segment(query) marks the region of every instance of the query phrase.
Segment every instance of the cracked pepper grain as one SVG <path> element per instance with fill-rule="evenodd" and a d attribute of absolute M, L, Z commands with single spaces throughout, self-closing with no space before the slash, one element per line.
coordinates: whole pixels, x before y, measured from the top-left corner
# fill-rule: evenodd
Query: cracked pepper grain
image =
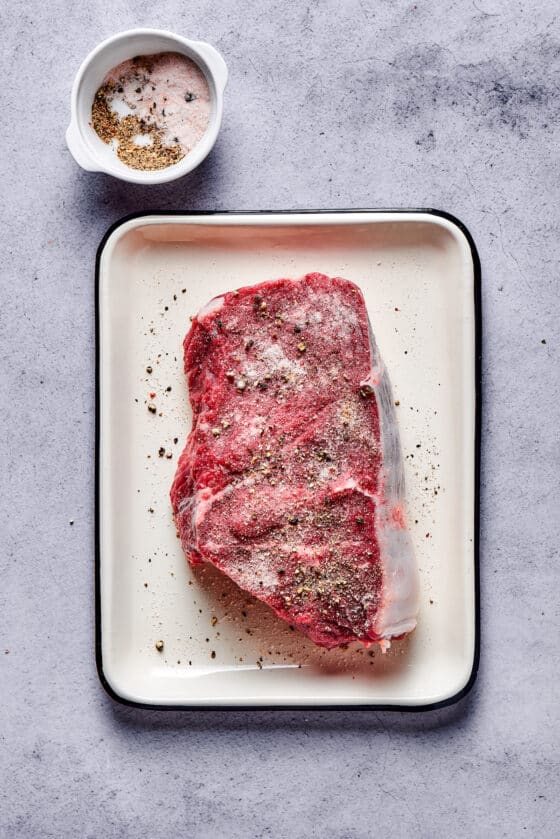
<path fill-rule="evenodd" d="M 108 83 L 99 88 L 95 95 L 92 107 L 92 121 L 94 129 L 98 135 L 105 143 L 110 144 L 115 140 L 119 143 L 114 150 L 121 161 L 132 168 L 146 171 L 162 169 L 179 162 L 186 154 L 180 145 L 167 145 L 162 142 L 161 130 L 157 124 L 149 126 L 142 120 L 133 115 L 127 115 L 121 118 L 109 108 L 107 97 L 117 88 L 117 84 Z M 151 145 L 139 145 L 134 141 L 138 135 L 150 137 Z"/>

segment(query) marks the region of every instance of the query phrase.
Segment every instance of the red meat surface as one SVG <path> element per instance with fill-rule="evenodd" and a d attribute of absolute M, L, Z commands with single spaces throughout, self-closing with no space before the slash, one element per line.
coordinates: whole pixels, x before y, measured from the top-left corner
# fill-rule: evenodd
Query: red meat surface
<path fill-rule="evenodd" d="M 213 300 L 196 315 L 184 343 L 184 360 L 194 421 L 170 491 L 175 520 L 185 553 L 191 563 L 211 562 L 243 589 L 271 606 L 277 615 L 307 634 L 315 643 L 329 648 L 356 640 L 383 644 L 414 629 L 417 609 L 417 574 L 403 513 L 404 484 L 398 432 L 389 381 L 377 351 L 360 289 L 348 280 L 312 273 L 299 280 L 281 279 L 233 291 Z"/>

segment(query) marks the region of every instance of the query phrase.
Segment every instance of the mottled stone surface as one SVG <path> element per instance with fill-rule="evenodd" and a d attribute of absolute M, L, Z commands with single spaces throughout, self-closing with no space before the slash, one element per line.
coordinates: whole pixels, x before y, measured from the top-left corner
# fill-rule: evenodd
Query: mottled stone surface
<path fill-rule="evenodd" d="M 559 481 L 558 269 L 560 254 L 560 22 L 556 3 L 496 0 L 272 2 L 100 2 L 32 1 L 3 8 L 3 100 L 1 267 L 2 522 L 0 560 L 0 835 L 4 837 L 291 837 L 555 837 L 559 819 L 559 583 L 558 560 Z M 482 477 L 482 657 L 478 683 L 468 699 L 450 709 L 424 714 L 347 712 L 146 713 L 117 706 L 102 692 L 93 657 L 93 530 L 94 362 L 93 267 L 96 248 L 107 226 L 129 211 L 155 208 L 194 209 L 328 208 L 434 206 L 455 213 L 472 229 L 483 263 L 485 405 Z M 64 145 L 71 81 L 81 59 L 97 42 L 116 30 L 152 24 L 211 41 L 222 51 L 231 69 L 223 129 L 213 154 L 196 173 L 173 185 L 148 190 L 79 171 Z"/>

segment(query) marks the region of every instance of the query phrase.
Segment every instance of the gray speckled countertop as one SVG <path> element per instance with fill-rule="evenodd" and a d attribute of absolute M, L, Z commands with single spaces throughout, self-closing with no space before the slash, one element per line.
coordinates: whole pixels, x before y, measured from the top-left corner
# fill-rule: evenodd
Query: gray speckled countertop
<path fill-rule="evenodd" d="M 560 260 L 560 20 L 557 3 L 496 0 L 269 2 L 100 2 L 33 1 L 4 9 L 3 108 L 1 263 L 2 520 L 0 562 L 0 836 L 5 837 L 291 837 L 502 837 L 559 835 L 559 480 L 558 267 Z M 423 714 L 357 712 L 155 713 L 118 707 L 104 694 L 96 675 L 93 651 L 93 537 L 94 359 L 93 269 L 96 246 L 107 227 L 124 214 L 141 209 L 233 209 L 371 207 L 434 206 L 460 216 L 476 240 L 483 264 L 484 366 L 481 563 L 482 585 L 482 655 L 478 682 L 468 698 L 452 708 Z M 112 32 L 138 25 L 155 25 L 211 41 L 223 52 L 230 69 L 223 129 L 214 152 L 196 173 L 169 187 L 140 188 L 79 171 L 64 145 L 72 78 L 85 53 Z"/>

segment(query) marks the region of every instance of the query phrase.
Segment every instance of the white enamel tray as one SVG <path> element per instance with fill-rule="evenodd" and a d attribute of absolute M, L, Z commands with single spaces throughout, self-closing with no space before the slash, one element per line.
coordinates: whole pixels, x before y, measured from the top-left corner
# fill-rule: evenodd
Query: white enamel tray
<path fill-rule="evenodd" d="M 430 211 L 142 215 L 124 220 L 110 230 L 99 249 L 97 269 L 98 426 L 97 431 L 97 663 L 102 682 L 115 699 L 146 707 L 357 706 L 419 710 L 449 703 L 464 695 L 474 681 L 478 658 L 478 492 L 480 319 L 478 258 L 471 237 L 457 219 Z M 189 569 L 176 536 L 168 495 L 178 457 L 189 431 L 190 413 L 182 366 L 182 342 L 192 314 L 215 295 L 237 287 L 283 276 L 298 277 L 312 270 L 345 277 L 362 287 L 376 338 L 393 383 L 405 460 L 409 522 L 420 568 L 422 595 L 417 630 L 407 639 L 395 643 L 387 654 L 352 645 L 346 650 L 323 651 L 273 615 L 269 608 L 252 600 L 212 568 Z"/>

